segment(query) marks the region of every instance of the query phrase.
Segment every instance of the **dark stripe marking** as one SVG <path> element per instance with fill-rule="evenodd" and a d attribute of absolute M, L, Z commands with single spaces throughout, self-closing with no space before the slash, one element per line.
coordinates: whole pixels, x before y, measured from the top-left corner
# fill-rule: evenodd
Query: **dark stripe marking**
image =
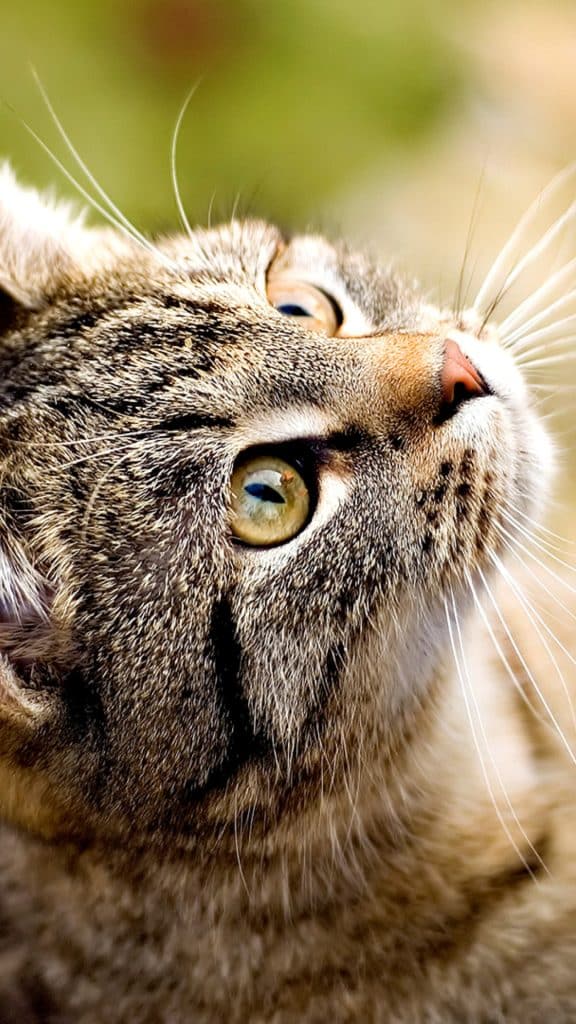
<path fill-rule="evenodd" d="M 225 722 L 229 739 L 227 752 L 222 761 L 211 770 L 207 779 L 201 786 L 188 785 L 184 787 L 184 796 L 187 801 L 200 799 L 213 790 L 225 787 L 232 777 L 244 764 L 257 757 L 263 756 L 269 751 L 269 744 L 265 736 L 254 729 L 248 703 L 242 687 L 241 678 L 242 651 L 232 611 L 229 597 L 225 595 L 214 604 L 212 613 L 209 638 L 209 651 L 214 663 L 216 696 L 222 718 Z"/>
<path fill-rule="evenodd" d="M 152 429 L 155 431 L 168 432 L 186 432 L 203 429 L 221 428 L 222 429 L 230 429 L 234 426 L 234 422 L 231 418 L 204 413 L 196 414 L 191 413 L 172 417 L 153 425 Z"/>

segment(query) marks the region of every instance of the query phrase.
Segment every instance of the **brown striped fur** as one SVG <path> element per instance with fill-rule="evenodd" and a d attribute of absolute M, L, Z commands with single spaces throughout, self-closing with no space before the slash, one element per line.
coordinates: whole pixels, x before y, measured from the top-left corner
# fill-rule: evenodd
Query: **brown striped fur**
<path fill-rule="evenodd" d="M 162 1024 L 378 1022 L 385 1024 L 561 1024 L 576 1020 L 576 770 L 558 734 L 539 721 L 542 709 L 523 664 L 494 613 L 500 646 L 537 715 L 524 704 L 470 595 L 467 579 L 496 581 L 491 555 L 506 556 L 499 527 L 509 502 L 535 516 L 545 488 L 550 449 L 519 375 L 496 336 L 426 305 L 415 291 L 365 258 L 317 237 L 286 239 L 266 224 L 246 223 L 159 241 L 154 252 L 111 232 L 91 230 L 17 186 L 6 169 L 0 179 L 0 670 L 0 1024 Z M 319 505 L 303 533 L 277 550 L 242 549 L 231 540 L 228 510 L 230 474 L 237 456 L 251 446 L 307 445 L 319 473 Z M 340 337 L 318 336 L 269 307 L 265 278 L 272 264 L 328 291 L 346 313 Z M 576 736 L 560 679 L 510 589 L 500 581 L 499 602 L 564 735 L 575 748 Z M 456 336 L 497 393 L 439 421 L 440 376 L 445 335 Z M 444 603 L 455 596 L 470 680 L 489 743 L 481 768 L 453 659 Z M 560 633 L 552 598 L 541 593 L 534 600 L 550 603 L 549 627 Z M 574 687 L 573 664 L 557 654 L 567 685 Z"/>

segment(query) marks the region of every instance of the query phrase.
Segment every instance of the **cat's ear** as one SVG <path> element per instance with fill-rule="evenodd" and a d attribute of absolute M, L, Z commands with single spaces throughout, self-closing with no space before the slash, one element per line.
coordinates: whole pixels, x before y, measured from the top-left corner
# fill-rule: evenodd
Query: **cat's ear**
<path fill-rule="evenodd" d="M 63 820 L 60 802 L 56 801 L 49 777 L 50 768 L 58 773 L 61 760 L 62 744 L 66 737 L 66 719 L 63 715 L 62 693 L 45 661 L 53 655 L 55 630 L 53 625 L 50 588 L 30 562 L 20 545 L 0 533 L 0 810 L 3 819 L 7 818 L 21 826 L 52 835 L 57 833 Z"/>
<path fill-rule="evenodd" d="M 14 724 L 33 721 L 47 709 L 45 703 L 34 700 L 34 691 L 22 683 L 28 677 L 30 667 L 47 655 L 54 638 L 50 620 L 50 591 L 47 584 L 33 567 L 18 544 L 0 541 L 0 723 L 10 721 Z"/>
<path fill-rule="evenodd" d="M 40 308 L 57 289 L 60 283 L 74 274 L 74 270 L 82 265 L 94 241 L 92 231 L 84 226 L 82 215 L 75 214 L 70 204 L 58 202 L 18 183 L 9 164 L 3 162 L 0 166 L 0 332 L 10 317 L 11 305 L 34 309 Z"/>

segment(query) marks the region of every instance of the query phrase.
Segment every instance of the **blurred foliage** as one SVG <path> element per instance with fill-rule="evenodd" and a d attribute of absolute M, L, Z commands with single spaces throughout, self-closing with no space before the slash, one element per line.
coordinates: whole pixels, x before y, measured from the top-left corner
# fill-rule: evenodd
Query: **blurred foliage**
<path fill-rule="evenodd" d="M 3 1 L 0 94 L 61 156 L 64 151 L 38 95 L 29 66 L 33 62 L 71 138 L 94 173 L 122 209 L 141 226 L 156 229 L 174 224 L 176 215 L 169 174 L 170 137 L 181 105 L 190 86 L 199 83 L 183 124 L 178 151 L 178 169 L 184 201 L 191 220 L 205 222 L 212 204 L 214 218 L 229 215 L 236 199 L 240 208 L 291 222 L 314 218 L 315 208 L 383 155 L 424 139 L 459 96 L 465 80 L 454 51 L 436 26 L 455 4 L 450 0 L 282 0 L 272 4 L 259 0 L 94 0 L 83 3 L 71 0 L 27 0 L 22 4 Z M 58 174 L 15 117 L 3 110 L 3 154 L 9 155 L 26 179 L 42 184 L 55 180 L 63 191 Z"/>

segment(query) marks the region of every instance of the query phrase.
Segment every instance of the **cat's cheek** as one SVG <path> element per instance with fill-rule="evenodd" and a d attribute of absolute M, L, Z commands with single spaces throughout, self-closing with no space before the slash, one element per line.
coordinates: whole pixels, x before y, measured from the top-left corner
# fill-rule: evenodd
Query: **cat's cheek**
<path fill-rule="evenodd" d="M 520 481 L 516 503 L 526 515 L 538 518 L 544 511 L 552 491 L 558 469 L 558 457 L 555 443 L 541 421 L 530 408 L 521 411 L 522 425 L 520 433 L 522 441 L 521 448 Z"/>
<path fill-rule="evenodd" d="M 62 727 L 65 717 L 58 693 L 45 690 L 37 690 L 29 685 L 33 662 L 25 659 L 23 650 L 19 650 L 18 655 L 0 653 L 0 814 L 17 825 L 48 837 L 59 831 L 66 816 L 48 779 L 49 763 L 52 764 L 54 753 L 61 748 L 64 737 Z M 0 629 L 0 647 L 2 634 Z"/>

